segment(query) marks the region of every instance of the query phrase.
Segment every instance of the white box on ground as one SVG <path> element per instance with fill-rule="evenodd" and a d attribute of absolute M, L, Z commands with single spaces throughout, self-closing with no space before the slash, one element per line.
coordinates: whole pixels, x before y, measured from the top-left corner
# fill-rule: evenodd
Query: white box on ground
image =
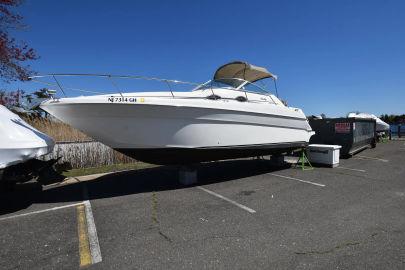
<path fill-rule="evenodd" d="M 341 146 L 339 145 L 333 145 L 313 144 L 309 144 L 306 151 L 307 152 L 307 156 L 308 158 L 311 163 L 323 164 L 328 165 L 332 167 L 337 167 L 339 164 L 340 152 Z"/>

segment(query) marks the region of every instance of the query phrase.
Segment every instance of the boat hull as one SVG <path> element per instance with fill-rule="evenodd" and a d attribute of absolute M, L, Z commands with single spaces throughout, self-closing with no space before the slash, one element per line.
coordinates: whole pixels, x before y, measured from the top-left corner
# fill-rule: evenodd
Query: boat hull
<path fill-rule="evenodd" d="M 166 165 L 181 164 L 190 164 L 202 162 L 250 157 L 279 154 L 295 150 L 295 149 L 304 147 L 309 143 L 305 142 L 292 142 L 290 143 L 271 144 L 252 146 L 254 145 L 244 146 L 217 147 L 219 148 L 212 147 L 204 148 L 149 148 L 151 149 L 140 148 L 136 149 L 132 148 L 127 149 L 117 148 L 116 150 L 126 155 L 141 161 L 154 164 Z"/>
<path fill-rule="evenodd" d="M 73 103 L 67 104 L 61 102 L 44 104 L 42 108 L 61 120 L 69 124 L 114 149 L 138 160 L 156 164 L 183 164 L 273 154 L 289 151 L 305 146 L 308 142 L 312 132 L 305 117 L 301 115 L 294 116 L 269 113 L 235 110 L 228 106 L 208 107 L 201 103 L 199 107 L 177 103 L 172 105 L 146 104 Z M 255 104 L 256 108 L 261 105 Z"/>

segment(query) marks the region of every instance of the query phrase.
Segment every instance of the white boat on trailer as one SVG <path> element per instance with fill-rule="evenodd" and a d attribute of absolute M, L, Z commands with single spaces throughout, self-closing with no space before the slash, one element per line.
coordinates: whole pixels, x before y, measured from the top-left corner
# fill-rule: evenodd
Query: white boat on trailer
<path fill-rule="evenodd" d="M 49 173 L 53 173 L 51 167 L 58 160 L 49 160 L 45 161 L 41 158 L 52 151 L 54 146 L 54 142 L 52 138 L 32 127 L 16 114 L 12 112 L 0 104 L 0 186 L 4 185 L 10 187 L 14 184 L 20 182 L 20 183 L 29 181 L 33 179 L 42 180 L 43 177 L 49 176 Z"/>
<path fill-rule="evenodd" d="M 42 103 L 41 108 L 62 121 L 82 131 L 97 140 L 135 159 L 156 164 L 184 164 L 282 153 L 306 146 L 313 132 L 304 114 L 301 109 L 288 107 L 275 96 L 256 84 L 258 80 L 269 79 L 276 80 L 276 76 L 265 69 L 242 62 L 232 62 L 219 68 L 216 72 L 213 79 L 187 92 L 139 92 L 86 96 L 70 98 L 54 98 Z M 32 77 L 36 79 L 54 74 Z M 180 81 L 160 80 L 164 82 L 178 82 Z M 96 76 L 115 77 L 111 75 L 98 75 Z"/>
<path fill-rule="evenodd" d="M 372 119 L 376 121 L 376 132 L 388 132 L 390 128 L 390 125 L 385 122 L 373 114 L 356 112 L 351 112 L 346 116 L 349 118 L 355 118 Z"/>

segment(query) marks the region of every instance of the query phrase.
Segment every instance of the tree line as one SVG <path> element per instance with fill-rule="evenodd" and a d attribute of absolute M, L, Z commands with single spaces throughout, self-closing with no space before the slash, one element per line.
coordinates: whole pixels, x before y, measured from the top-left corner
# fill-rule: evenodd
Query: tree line
<path fill-rule="evenodd" d="M 11 91 L 1 90 L 0 88 L 0 104 L 6 107 L 10 110 L 20 115 L 30 115 L 34 117 L 48 117 L 48 114 L 39 107 L 41 101 L 51 98 L 52 95 L 47 88 L 42 88 L 29 94 L 22 90 Z"/>
<path fill-rule="evenodd" d="M 399 115 L 392 115 L 384 114 L 380 116 L 380 119 L 389 124 L 405 124 L 405 114 Z"/>

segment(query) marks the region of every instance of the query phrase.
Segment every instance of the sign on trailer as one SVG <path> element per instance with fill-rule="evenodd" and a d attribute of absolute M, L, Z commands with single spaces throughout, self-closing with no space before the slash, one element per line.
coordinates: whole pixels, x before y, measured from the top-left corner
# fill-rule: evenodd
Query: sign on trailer
<path fill-rule="evenodd" d="M 350 123 L 335 123 L 335 133 L 350 133 Z"/>

